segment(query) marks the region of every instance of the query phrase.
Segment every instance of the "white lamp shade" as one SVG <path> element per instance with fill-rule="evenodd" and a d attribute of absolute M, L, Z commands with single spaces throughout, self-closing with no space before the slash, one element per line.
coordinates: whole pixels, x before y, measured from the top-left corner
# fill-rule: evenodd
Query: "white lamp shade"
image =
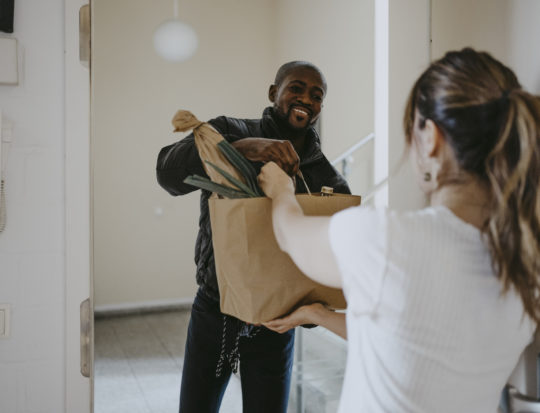
<path fill-rule="evenodd" d="M 198 44 L 197 36 L 194 30 L 188 25 L 176 19 L 171 19 L 164 22 L 155 30 L 153 39 L 154 41 L 154 47 L 159 56 L 168 61 L 180 62 L 189 59 L 196 51 Z"/>

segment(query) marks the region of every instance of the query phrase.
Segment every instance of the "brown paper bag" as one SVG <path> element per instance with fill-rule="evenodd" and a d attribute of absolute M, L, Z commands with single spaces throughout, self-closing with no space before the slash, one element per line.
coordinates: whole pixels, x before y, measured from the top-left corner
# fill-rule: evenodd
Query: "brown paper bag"
<path fill-rule="evenodd" d="M 271 213 L 271 200 L 266 198 L 224 199 L 210 198 L 209 203 L 217 277 L 221 300 L 221 311 L 249 323 L 257 324 L 285 315 L 301 305 L 316 302 L 323 302 L 335 309 L 343 309 L 347 306 L 341 290 L 327 287 L 313 281 L 302 273 L 287 254 L 280 250 L 273 232 Z M 296 195 L 305 215 L 320 215 L 329 216 L 343 209 L 360 204 L 360 196 L 336 194 L 328 197 Z"/>
<path fill-rule="evenodd" d="M 174 116 L 172 122 L 174 128 L 174 132 L 185 132 L 193 129 L 194 140 L 200 157 L 203 162 L 203 167 L 210 179 L 214 182 L 230 186 L 230 183 L 218 172 L 203 161 L 210 161 L 240 181 L 245 183 L 245 180 L 230 163 L 217 147 L 217 144 L 225 138 L 208 123 L 199 121 L 191 112 L 184 110 L 178 110 Z"/>

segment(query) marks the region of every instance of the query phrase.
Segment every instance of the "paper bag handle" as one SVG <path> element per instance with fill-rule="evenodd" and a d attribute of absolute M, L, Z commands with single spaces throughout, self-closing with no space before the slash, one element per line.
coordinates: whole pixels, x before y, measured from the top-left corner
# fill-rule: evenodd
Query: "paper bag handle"
<path fill-rule="evenodd" d="M 194 129 L 204 123 L 199 121 L 192 113 L 186 110 L 178 110 L 172 119 L 172 123 L 174 127 L 174 132 L 185 132 Z"/>

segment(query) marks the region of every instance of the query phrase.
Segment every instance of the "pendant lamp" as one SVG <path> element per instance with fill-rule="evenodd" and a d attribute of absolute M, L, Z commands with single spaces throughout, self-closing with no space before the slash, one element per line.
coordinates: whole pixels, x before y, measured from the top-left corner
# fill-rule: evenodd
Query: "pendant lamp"
<path fill-rule="evenodd" d="M 174 14 L 174 18 L 165 21 L 156 28 L 153 37 L 154 48 L 158 55 L 167 61 L 176 62 L 180 62 L 185 61 L 192 57 L 196 50 L 198 45 L 197 35 L 191 26 L 179 20 L 178 15 L 178 0 L 173 0 Z"/>

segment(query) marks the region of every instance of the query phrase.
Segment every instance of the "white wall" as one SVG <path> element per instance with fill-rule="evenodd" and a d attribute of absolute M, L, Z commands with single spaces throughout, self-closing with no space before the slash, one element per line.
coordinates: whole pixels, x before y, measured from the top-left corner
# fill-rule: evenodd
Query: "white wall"
<path fill-rule="evenodd" d="M 0 340 L 0 411 L 7 413 L 64 412 L 64 290 L 65 282 L 64 259 L 64 114 L 63 75 L 64 17 L 62 0 L 39 1 L 17 0 L 15 5 L 14 35 L 5 35 L 19 39 L 20 64 L 20 86 L 0 86 L 0 105 L 5 117 L 13 126 L 13 140 L 6 172 L 7 224 L 5 231 L 0 234 L 0 302 L 12 304 L 11 337 Z"/>
<path fill-rule="evenodd" d="M 406 2 L 389 0 L 377 0 L 375 17 L 375 42 L 376 46 L 375 61 L 376 72 L 375 101 L 375 132 L 376 136 L 375 147 L 375 176 L 377 183 L 388 178 L 388 184 L 381 189 L 374 200 L 377 206 L 387 206 L 393 209 L 416 209 L 424 206 L 426 201 L 416 182 L 408 158 L 402 124 L 403 115 L 408 94 L 415 80 L 429 63 L 429 0 L 411 0 Z"/>
<path fill-rule="evenodd" d="M 391 208 L 400 209 L 414 209 L 424 206 L 425 198 L 419 189 L 407 155 L 403 127 L 403 117 L 406 101 L 413 84 L 429 63 L 429 13 L 428 0 L 408 0 L 408 2 L 389 0 L 389 43 L 388 118 L 388 163 L 390 179 L 388 186 L 388 204 Z"/>

